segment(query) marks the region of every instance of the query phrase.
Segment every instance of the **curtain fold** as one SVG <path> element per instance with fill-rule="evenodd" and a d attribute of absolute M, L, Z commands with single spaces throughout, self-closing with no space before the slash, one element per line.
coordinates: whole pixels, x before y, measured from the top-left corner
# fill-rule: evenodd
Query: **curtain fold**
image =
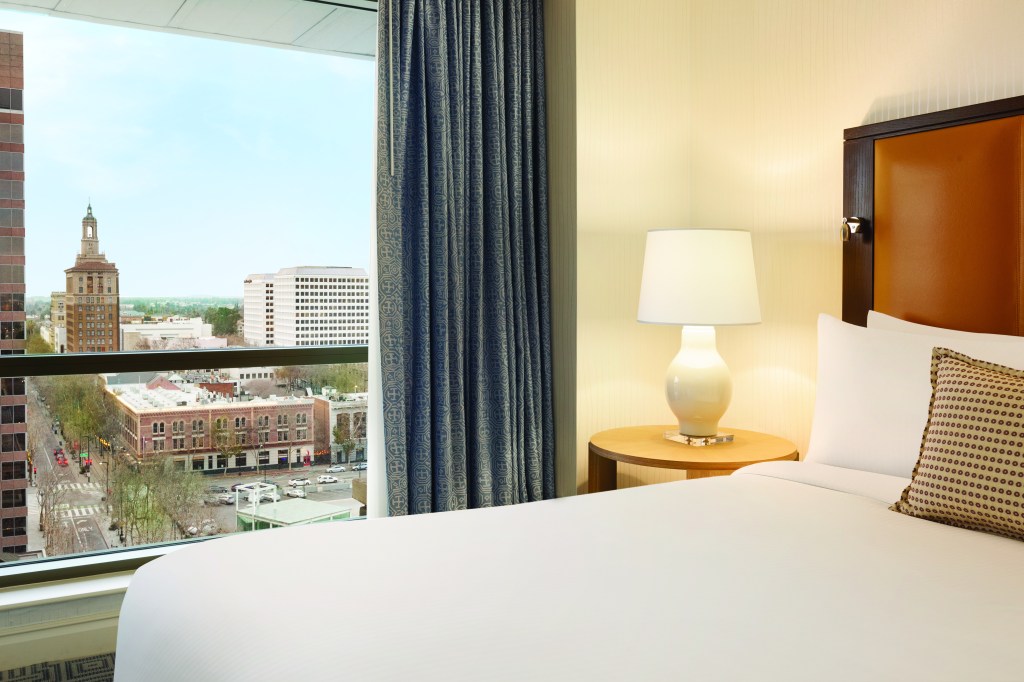
<path fill-rule="evenodd" d="M 377 251 L 385 465 L 389 514 L 421 513 L 533 501 L 554 496 L 554 468 L 542 0 L 382 0 L 379 9 L 378 52 Z"/>

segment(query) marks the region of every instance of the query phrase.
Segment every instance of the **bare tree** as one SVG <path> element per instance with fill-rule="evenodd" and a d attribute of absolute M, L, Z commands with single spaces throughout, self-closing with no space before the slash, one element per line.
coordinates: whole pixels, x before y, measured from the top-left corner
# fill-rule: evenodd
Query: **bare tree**
<path fill-rule="evenodd" d="M 269 379 L 257 379 L 248 381 L 243 385 L 243 389 L 250 394 L 265 398 L 275 391 L 274 382 Z"/>
<path fill-rule="evenodd" d="M 194 472 L 177 467 L 172 455 L 152 458 L 140 466 L 119 462 L 112 472 L 111 495 L 113 513 L 124 535 L 126 545 L 144 544 L 174 539 L 182 536 L 187 527 L 198 524 L 202 516 L 202 504 L 204 489 L 202 477 Z"/>
<path fill-rule="evenodd" d="M 67 509 L 66 501 L 68 490 L 61 482 L 57 472 L 48 469 L 37 478 L 37 498 L 39 502 L 39 521 L 45 544 L 45 551 L 48 556 L 54 556 L 71 553 L 74 549 L 74 530 L 69 518 L 65 516 Z"/>

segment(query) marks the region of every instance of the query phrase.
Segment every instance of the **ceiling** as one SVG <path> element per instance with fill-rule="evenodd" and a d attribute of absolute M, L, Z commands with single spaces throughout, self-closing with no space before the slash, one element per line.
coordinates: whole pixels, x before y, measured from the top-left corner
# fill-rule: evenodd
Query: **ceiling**
<path fill-rule="evenodd" d="M 325 53 L 372 58 L 375 54 L 377 7 L 377 0 L 0 0 L 0 7 L 39 12 L 59 17 L 217 38 Z"/>

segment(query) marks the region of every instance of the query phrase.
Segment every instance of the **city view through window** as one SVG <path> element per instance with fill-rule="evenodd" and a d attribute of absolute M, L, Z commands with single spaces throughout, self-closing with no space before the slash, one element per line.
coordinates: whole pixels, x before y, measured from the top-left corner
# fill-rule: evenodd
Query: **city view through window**
<path fill-rule="evenodd" d="M 301 353 L 278 365 L 209 367 L 211 349 L 365 347 L 369 336 L 368 235 L 371 226 L 372 62 L 0 11 L 0 355 L 92 356 L 87 373 L 0 378 L 0 562 L 94 552 L 197 537 L 359 517 L 365 513 L 367 374 L 366 363 L 302 364 Z M 95 370 L 116 352 L 195 351 L 198 363 L 188 369 L 133 371 Z"/>

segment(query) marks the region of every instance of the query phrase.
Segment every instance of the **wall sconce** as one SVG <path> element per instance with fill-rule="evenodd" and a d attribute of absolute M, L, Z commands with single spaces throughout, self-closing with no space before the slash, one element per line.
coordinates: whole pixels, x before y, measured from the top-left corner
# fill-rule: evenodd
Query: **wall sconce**
<path fill-rule="evenodd" d="M 866 232 L 868 221 L 866 218 L 854 217 L 844 217 L 842 226 L 840 230 L 841 240 L 845 242 L 850 240 L 851 235 L 861 234 L 862 235 Z"/>

